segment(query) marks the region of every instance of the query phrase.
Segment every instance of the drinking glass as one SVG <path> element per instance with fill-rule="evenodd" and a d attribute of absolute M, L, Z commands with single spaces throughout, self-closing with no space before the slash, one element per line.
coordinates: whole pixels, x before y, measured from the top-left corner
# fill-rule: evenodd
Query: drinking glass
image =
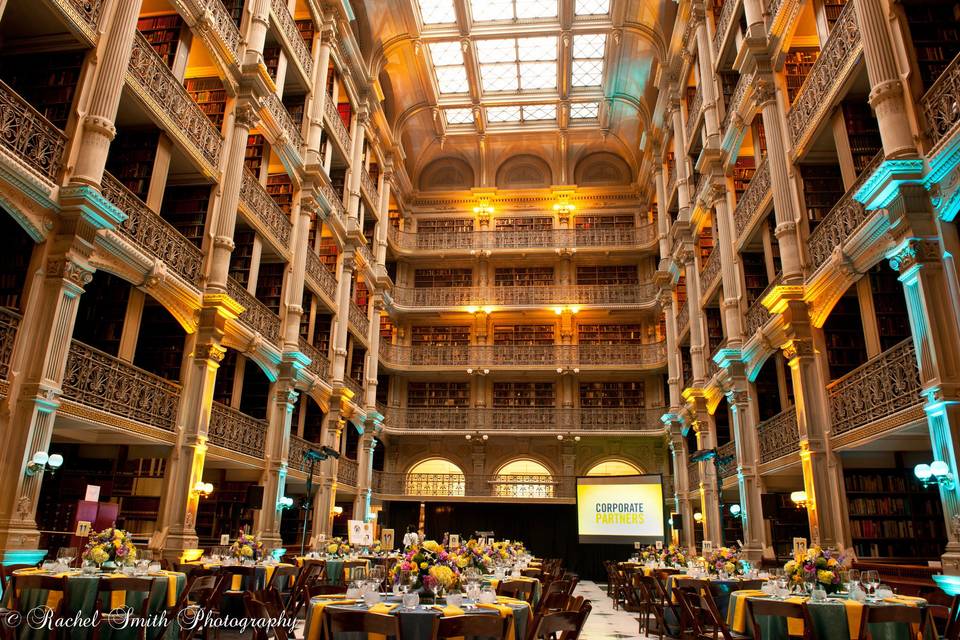
<path fill-rule="evenodd" d="M 438 596 L 442 591 L 442 587 L 439 582 L 435 580 L 432 584 L 430 589 L 433 594 L 434 605 L 438 603 Z"/>
<path fill-rule="evenodd" d="M 65 568 L 69 568 L 77 556 L 77 547 L 59 547 L 57 555 L 57 562 Z"/>
<path fill-rule="evenodd" d="M 859 587 L 861 579 L 861 572 L 857 569 L 849 569 L 847 572 L 847 588 L 848 592 L 852 592 L 855 587 Z"/>
<path fill-rule="evenodd" d="M 876 587 L 880 584 L 879 573 L 875 570 L 869 570 L 864 573 L 864 584 L 870 589 L 872 597 L 876 599 Z"/>
<path fill-rule="evenodd" d="M 374 565 L 369 572 L 369 579 L 375 583 L 375 589 L 379 592 L 380 587 L 386 576 L 385 567 L 382 565 Z"/>

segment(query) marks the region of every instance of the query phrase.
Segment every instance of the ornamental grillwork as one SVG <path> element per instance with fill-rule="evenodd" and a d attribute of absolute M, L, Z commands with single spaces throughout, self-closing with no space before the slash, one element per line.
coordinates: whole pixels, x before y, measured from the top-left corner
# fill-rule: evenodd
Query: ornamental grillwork
<path fill-rule="evenodd" d="M 320 186 L 320 191 L 330 207 L 332 215 L 344 219 L 346 214 L 341 198 L 330 185 L 325 182 Z"/>
<path fill-rule="evenodd" d="M 361 382 L 347 375 L 344 380 L 344 386 L 354 394 L 354 402 L 358 404 L 363 403 L 363 391 Z"/>
<path fill-rule="evenodd" d="M 361 187 L 366 193 L 374 209 L 378 209 L 380 202 L 379 192 L 377 186 L 372 177 L 366 169 L 361 169 L 360 173 L 361 181 Z"/>
<path fill-rule="evenodd" d="M 646 344 L 560 345 L 397 345 L 381 342 L 379 349 L 381 360 L 394 366 L 475 366 L 513 365 L 554 367 L 558 366 L 611 365 L 660 365 L 666 360 L 666 342 L 661 342 Z"/>
<path fill-rule="evenodd" d="M 291 15 L 284 0 L 272 0 L 271 4 L 273 13 L 284 39 L 291 49 L 292 56 L 296 59 L 303 70 L 307 80 L 312 79 L 313 71 L 313 63 L 310 52 Z"/>
<path fill-rule="evenodd" d="M 465 496 L 465 478 L 463 474 L 437 474 L 415 473 L 406 475 L 403 485 L 403 495 L 444 496 Z"/>
<path fill-rule="evenodd" d="M 448 287 L 394 288 L 393 298 L 398 304 L 406 306 L 435 307 L 494 304 L 522 306 L 550 304 L 601 304 L 610 305 L 651 303 L 657 290 L 651 282 L 622 285 L 567 285 L 468 287 Z"/>
<path fill-rule="evenodd" d="M 716 31 L 714 45 L 716 52 L 719 53 L 721 49 L 728 30 L 733 20 L 734 10 L 739 3 L 739 0 L 726 0 L 723 5 L 720 15 L 716 22 Z"/>
<path fill-rule="evenodd" d="M 357 483 L 358 462 L 344 458 L 340 458 L 337 463 L 337 479 L 338 483 L 355 487 Z"/>
<path fill-rule="evenodd" d="M 927 129 L 927 134 L 935 150 L 941 142 L 951 137 L 960 123 L 960 55 L 957 55 L 920 101 Z M 931 156 L 935 155 L 932 151 Z"/>
<path fill-rule="evenodd" d="M 101 181 L 101 191 L 108 200 L 126 214 L 127 218 L 121 223 L 117 230 L 123 235 L 131 240 L 140 248 L 162 261 L 186 281 L 199 288 L 203 288 L 203 255 L 200 249 L 186 238 L 174 227 L 153 211 L 134 194 L 110 174 L 105 173 Z"/>
<path fill-rule="evenodd" d="M 9 309 L 0 306 L 0 380 L 9 380 L 9 369 L 11 361 L 17 332 L 22 317 Z"/>
<path fill-rule="evenodd" d="M 680 309 L 677 315 L 677 323 L 678 331 L 682 332 L 685 327 L 689 324 L 689 306 L 688 301 L 684 300 L 681 304 Z"/>
<path fill-rule="evenodd" d="M 328 358 L 317 348 L 301 338 L 299 341 L 299 347 L 301 352 L 311 359 L 311 363 L 306 368 L 319 377 L 323 378 L 327 378 L 330 368 L 330 363 Z"/>
<path fill-rule="evenodd" d="M 664 412 L 664 407 L 632 408 L 628 407 L 566 408 L 547 407 L 473 408 L 443 407 L 410 407 L 406 408 L 386 408 L 387 425 L 393 429 L 429 430 L 434 431 L 571 431 L 648 431 L 661 429 L 660 418 Z"/>
<path fill-rule="evenodd" d="M 319 448 L 322 445 L 310 442 L 291 433 L 290 438 L 288 460 L 288 468 L 306 473 L 309 469 L 309 464 L 305 458 L 306 453 L 311 449 Z M 321 470 L 319 465 L 314 464 L 313 476 L 320 475 Z"/>
<path fill-rule="evenodd" d="M 726 478 L 737 474 L 736 446 L 735 442 L 731 441 L 717 448 L 718 474 L 720 478 Z"/>
<path fill-rule="evenodd" d="M 368 336 L 369 328 L 369 320 L 365 311 L 358 306 L 352 299 L 350 302 L 348 314 L 350 326 L 351 324 L 362 337 L 366 338 Z"/>
<path fill-rule="evenodd" d="M 368 245 L 364 243 L 362 244 L 357 244 L 355 251 L 360 257 L 363 263 L 373 268 L 376 262 Z"/>
<path fill-rule="evenodd" d="M 220 0 L 185 0 L 188 4 L 193 5 L 193 12 L 196 17 L 203 17 L 203 22 L 215 36 L 219 38 L 227 50 L 232 53 L 236 61 L 241 61 L 243 54 L 243 42 L 242 37 L 232 17 Z"/>
<path fill-rule="evenodd" d="M 688 463 L 687 471 L 688 475 L 688 485 L 692 491 L 699 488 L 700 482 L 700 470 L 699 463 L 695 462 Z"/>
<path fill-rule="evenodd" d="M 242 202 L 249 213 L 257 218 L 270 232 L 284 248 L 289 248 L 290 237 L 292 232 L 292 226 L 288 216 L 280 207 L 252 173 L 245 167 L 243 175 L 240 197 Z"/>
<path fill-rule="evenodd" d="M 175 427 L 181 387 L 175 383 L 159 377 L 82 343 L 73 340 L 67 359 L 63 385 L 63 396 L 84 405 L 172 432 Z"/>
<path fill-rule="evenodd" d="M 761 330 L 770 318 L 770 314 L 767 308 L 762 304 L 762 300 L 780 283 L 780 277 L 778 276 L 760 293 L 748 309 L 745 319 L 745 336 L 748 340 L 757 332 Z"/>
<path fill-rule="evenodd" d="M 342 149 L 348 154 L 351 147 L 351 140 L 349 132 L 343 122 L 338 111 L 337 107 L 329 93 L 325 95 L 324 104 L 324 110 L 328 123 L 332 129 L 333 137 L 336 138 Z"/>
<path fill-rule="evenodd" d="M 720 274 L 721 268 L 720 250 L 715 245 L 704 264 L 701 276 L 701 283 L 703 291 L 709 291 L 712 286 Z"/>
<path fill-rule="evenodd" d="M 391 240 L 402 249 L 409 250 L 425 249 L 432 250 L 465 249 L 516 249 L 549 247 L 562 248 L 585 248 L 607 246 L 635 247 L 650 244 L 656 239 L 656 224 L 645 223 L 634 228 L 606 228 L 551 229 L 528 231 L 513 231 L 497 230 L 490 232 L 477 231 L 432 233 L 402 231 L 391 227 L 389 232 Z"/>
<path fill-rule="evenodd" d="M 385 495 L 494 497 L 528 499 L 545 499 L 565 497 L 572 497 L 574 493 L 575 479 L 571 477 L 558 477 L 542 474 L 510 475 L 487 475 L 471 474 L 381 473 L 375 472 L 375 490 Z"/>
<path fill-rule="evenodd" d="M 321 262 L 318 255 L 312 251 L 307 252 L 306 270 L 307 276 L 313 279 L 322 292 L 326 293 L 331 300 L 336 300 L 337 283 L 335 275 L 331 272 L 329 268 Z"/>
<path fill-rule="evenodd" d="M 255 332 L 259 333 L 275 345 L 279 345 L 280 339 L 280 319 L 278 315 L 248 292 L 245 288 L 232 278 L 228 278 L 227 285 L 227 293 L 245 309 L 239 318 L 240 322 Z"/>
<path fill-rule="evenodd" d="M 848 2 L 843 9 L 840 16 L 832 29 L 825 45 L 805 80 L 786 117 L 792 143 L 796 146 L 821 120 L 820 114 L 831 105 L 831 97 L 845 80 L 848 70 L 853 66 L 862 50 L 862 42 L 854 8 L 854 2 Z"/>
<path fill-rule="evenodd" d="M 282 135 L 291 146 L 298 150 L 303 147 L 303 141 L 299 123 L 295 123 L 286 108 L 276 94 L 270 93 L 262 102 L 264 107 L 279 128 Z"/>
<path fill-rule="evenodd" d="M 760 447 L 760 462 L 764 463 L 799 451 L 799 434 L 795 407 L 791 407 L 786 410 L 759 424 L 757 428 Z"/>
<path fill-rule="evenodd" d="M 726 112 L 723 127 L 725 132 L 729 127 L 734 114 L 739 110 L 748 91 L 754 87 L 755 72 L 745 75 L 741 75 L 726 107 Z"/>
<path fill-rule="evenodd" d="M 814 272 L 827 262 L 834 251 L 844 246 L 846 242 L 863 224 L 871 215 L 854 197 L 866 179 L 870 177 L 883 160 L 882 150 L 861 173 L 859 178 L 843 197 L 817 225 L 809 237 L 808 244 L 812 270 Z"/>
<path fill-rule="evenodd" d="M 748 228 L 758 212 L 759 208 L 771 193 L 771 186 L 769 166 L 766 158 L 756 171 L 748 186 L 737 203 L 734 213 L 734 219 L 738 241 Z"/>
<path fill-rule="evenodd" d="M 104 3 L 104 0 L 69 0 L 69 4 L 94 32 L 96 32 Z"/>
<path fill-rule="evenodd" d="M 688 143 L 691 139 L 700 115 L 703 97 L 702 92 L 698 86 L 693 100 L 688 107 L 688 116 L 686 124 L 686 135 Z M 730 0 L 731 4 L 734 0 Z"/>
<path fill-rule="evenodd" d="M 218 402 L 214 402 L 212 407 L 208 437 L 212 444 L 257 458 L 263 458 L 266 442 L 267 424 L 264 420 L 259 420 Z"/>
<path fill-rule="evenodd" d="M 525 498 L 554 498 L 556 482 L 551 475 L 536 474 L 538 475 L 500 475 L 493 477 L 489 484 L 493 496 L 502 497 Z"/>
<path fill-rule="evenodd" d="M 215 128 L 207 116 L 193 100 L 150 44 L 138 31 L 134 40 L 128 72 L 142 94 L 151 100 L 154 107 L 169 121 L 173 132 L 181 135 L 182 139 L 194 147 L 213 169 L 218 167 L 223 140 L 221 133 Z"/>
<path fill-rule="evenodd" d="M 66 135 L 5 83 L 0 80 L 0 143 L 16 157 L 22 159 L 26 164 L 46 178 L 55 182 L 59 175 L 62 165 L 62 158 L 66 142 Z"/>
<path fill-rule="evenodd" d="M 840 434 L 889 416 L 899 411 L 922 404 L 921 385 L 915 350 L 912 339 L 908 339 L 880 354 L 846 375 L 828 385 L 831 414 L 832 430 L 833 434 Z"/>

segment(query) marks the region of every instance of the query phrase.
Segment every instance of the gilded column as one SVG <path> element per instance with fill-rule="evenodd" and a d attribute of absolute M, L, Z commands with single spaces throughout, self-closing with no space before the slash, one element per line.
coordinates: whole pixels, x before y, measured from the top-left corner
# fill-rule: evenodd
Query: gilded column
<path fill-rule="evenodd" d="M 674 490 L 675 510 L 682 522 L 680 542 L 685 549 L 694 549 L 695 542 L 693 512 L 688 499 L 690 488 L 687 468 L 689 457 L 685 440 L 681 434 L 681 426 L 679 422 L 671 420 L 667 425 L 670 432 L 670 448 L 674 474 L 675 485 Z"/>
<path fill-rule="evenodd" d="M 331 535 L 333 519 L 333 509 L 336 503 L 336 494 L 338 479 L 338 460 L 331 458 L 319 463 L 320 476 L 319 485 L 313 504 L 314 511 L 312 522 L 313 537 L 320 534 Z M 322 427 L 321 436 L 321 444 L 342 453 L 340 444 L 346 423 L 341 416 L 339 398 L 333 397 Z"/>

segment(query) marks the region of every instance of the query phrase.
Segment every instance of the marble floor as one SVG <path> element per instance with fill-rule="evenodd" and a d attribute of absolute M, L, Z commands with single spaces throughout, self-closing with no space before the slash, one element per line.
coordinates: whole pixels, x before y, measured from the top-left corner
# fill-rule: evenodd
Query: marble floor
<path fill-rule="evenodd" d="M 640 638 L 636 614 L 613 608 L 612 600 L 606 595 L 606 586 L 587 581 L 578 584 L 575 594 L 580 595 L 591 601 L 592 611 L 580 636 L 580 640 L 621 640 L 631 638 Z"/>

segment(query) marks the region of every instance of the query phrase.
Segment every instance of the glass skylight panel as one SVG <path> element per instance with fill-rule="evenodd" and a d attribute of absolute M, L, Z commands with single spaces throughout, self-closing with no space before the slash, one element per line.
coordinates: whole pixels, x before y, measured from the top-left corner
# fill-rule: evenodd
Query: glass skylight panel
<path fill-rule="evenodd" d="M 447 24 L 456 22 L 456 15 L 453 0 L 418 0 L 421 16 L 424 24 Z"/>
<path fill-rule="evenodd" d="M 463 65 L 463 57 L 460 42 L 436 42 L 429 45 L 431 56 L 436 66 Z"/>
<path fill-rule="evenodd" d="M 601 85 L 603 77 L 606 34 L 587 34 L 575 36 L 573 45 L 571 83 L 573 87 L 589 87 Z"/>
<path fill-rule="evenodd" d="M 482 22 L 512 20 L 531 20 L 553 18 L 558 17 L 558 0 L 471 0 L 471 14 L 475 22 Z"/>
<path fill-rule="evenodd" d="M 579 16 L 596 15 L 603 15 L 609 13 L 609 0 L 576 0 L 575 5 L 575 15 Z"/>
<path fill-rule="evenodd" d="M 556 62 L 524 62 L 519 64 L 520 72 L 520 87 L 523 90 L 542 89 L 551 89 L 557 87 L 557 67 Z"/>
<path fill-rule="evenodd" d="M 602 58 L 605 50 L 606 34 L 590 34 L 578 35 L 574 37 L 573 52 L 572 51 L 573 58 Z"/>
<path fill-rule="evenodd" d="M 506 39 L 476 40 L 476 47 L 478 60 L 481 64 L 497 62 L 514 62 L 517 58 L 517 44 L 516 39 L 512 38 Z"/>
<path fill-rule="evenodd" d="M 557 0 L 515 0 L 515 16 L 519 19 L 529 19 L 550 18 L 558 16 L 558 4 Z"/>
<path fill-rule="evenodd" d="M 574 60 L 572 66 L 572 85 L 575 87 L 585 87 L 600 86 L 602 82 L 603 72 L 603 60 Z"/>
<path fill-rule="evenodd" d="M 538 61 L 557 60 L 557 38 L 548 36 L 546 37 L 530 37 L 517 39 L 517 58 L 521 61 Z"/>
<path fill-rule="evenodd" d="M 593 102 L 591 103 L 574 103 L 570 105 L 570 119 L 594 119 L 598 118 L 599 112 L 599 103 Z"/>
<path fill-rule="evenodd" d="M 473 124 L 474 122 L 473 110 L 470 108 L 447 108 L 443 110 L 448 125 L 456 125 Z"/>
<path fill-rule="evenodd" d="M 519 81 L 517 67 L 516 63 L 501 63 L 497 64 L 491 64 L 481 65 L 481 81 L 483 90 L 488 92 L 505 91 L 515 91 L 519 90 Z"/>
<path fill-rule="evenodd" d="M 557 114 L 557 108 L 555 104 L 546 104 L 542 105 L 528 105 L 522 107 L 522 115 L 524 121 L 541 121 L 556 120 Z"/>
<path fill-rule="evenodd" d="M 557 37 L 541 37 L 480 40 L 476 41 L 477 56 L 480 66 L 482 89 L 486 92 L 516 91 L 531 89 L 549 89 L 557 87 Z"/>
<path fill-rule="evenodd" d="M 459 42 L 438 42 L 429 44 L 431 58 L 433 62 L 439 90 L 441 94 L 460 93 L 465 93 L 469 91 L 469 83 Z"/>
<path fill-rule="evenodd" d="M 487 107 L 486 111 L 488 123 L 500 123 L 521 122 L 521 107 L 517 106 L 504 106 L 502 107 Z"/>

